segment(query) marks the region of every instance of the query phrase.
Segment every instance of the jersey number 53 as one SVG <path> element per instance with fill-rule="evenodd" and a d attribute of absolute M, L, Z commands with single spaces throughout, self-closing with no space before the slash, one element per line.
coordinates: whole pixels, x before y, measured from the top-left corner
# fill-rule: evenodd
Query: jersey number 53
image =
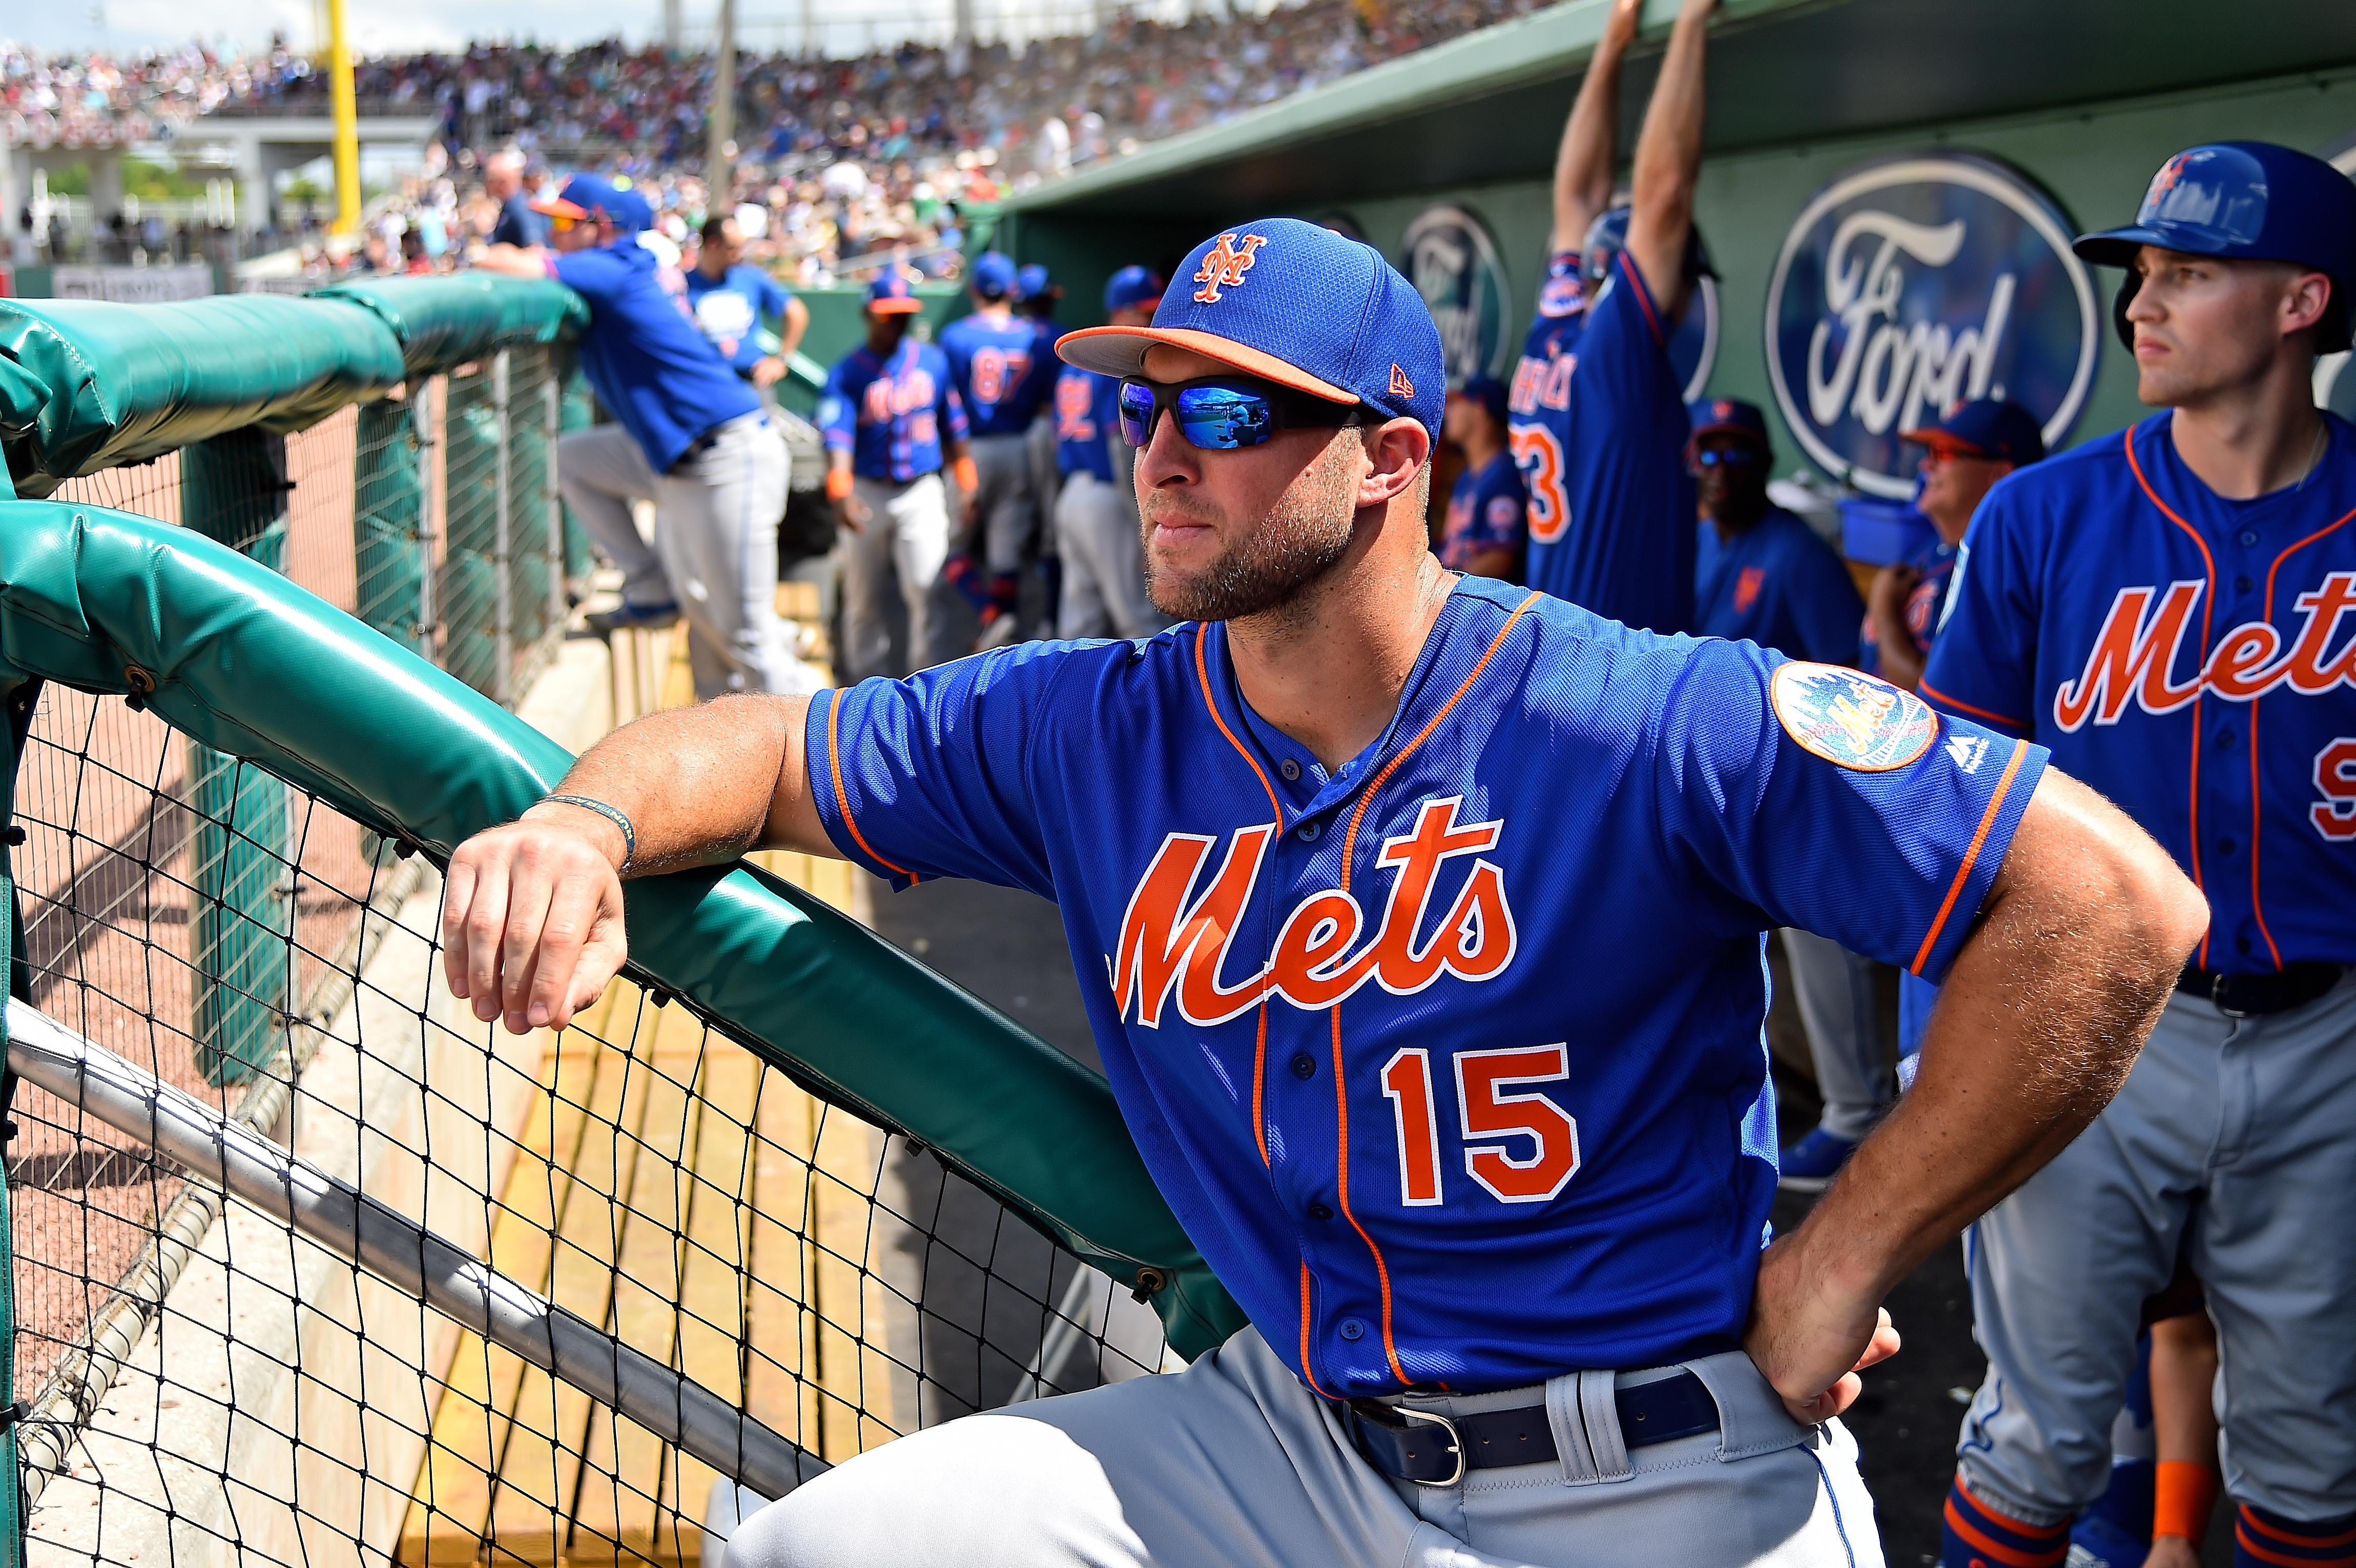
<path fill-rule="evenodd" d="M 1454 1058 L 1458 1119 L 1463 1142 L 1465 1171 L 1476 1184 L 1503 1203 L 1547 1202 L 1559 1193 L 1581 1164 L 1576 1121 L 1534 1086 L 1568 1079 L 1567 1045 L 1461 1051 Z M 1408 1207 L 1438 1206 L 1444 1200 L 1430 1067 L 1427 1048 L 1408 1047 L 1395 1053 L 1380 1073 L 1383 1091 L 1392 1103 L 1399 1158 L 1401 1202 Z"/>

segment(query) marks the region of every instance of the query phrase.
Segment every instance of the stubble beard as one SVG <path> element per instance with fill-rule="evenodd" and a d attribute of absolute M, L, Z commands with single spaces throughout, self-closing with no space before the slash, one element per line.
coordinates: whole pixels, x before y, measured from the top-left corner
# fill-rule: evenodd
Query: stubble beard
<path fill-rule="evenodd" d="M 1179 620 L 1215 621 L 1242 618 L 1278 609 L 1331 574 L 1347 555 L 1353 535 L 1355 480 L 1345 443 L 1335 443 L 1302 481 L 1290 487 L 1257 528 L 1227 529 L 1228 544 L 1207 567 L 1182 573 L 1156 562 L 1151 537 L 1158 518 L 1178 521 L 1200 518 L 1159 491 L 1150 496 L 1141 513 L 1148 596 L 1160 612 Z"/>

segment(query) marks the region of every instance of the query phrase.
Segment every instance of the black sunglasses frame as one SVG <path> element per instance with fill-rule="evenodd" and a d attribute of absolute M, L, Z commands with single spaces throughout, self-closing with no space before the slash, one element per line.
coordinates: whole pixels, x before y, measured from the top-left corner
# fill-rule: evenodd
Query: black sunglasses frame
<path fill-rule="evenodd" d="M 1371 412 L 1362 402 L 1344 404 L 1297 391 L 1257 376 L 1235 372 L 1164 384 L 1134 375 L 1120 379 L 1123 392 L 1132 385 L 1151 394 L 1154 407 L 1146 425 L 1145 442 L 1130 442 L 1141 449 L 1150 443 L 1164 414 L 1178 415 L 1177 398 L 1185 391 L 1205 387 L 1239 392 L 1257 396 L 1266 403 L 1271 416 L 1267 434 L 1260 441 L 1237 443 L 1234 446 L 1198 448 L 1211 450 L 1237 450 L 1265 444 L 1267 437 L 1285 429 L 1334 429 L 1365 425 Z M 1195 445 L 1186 434 L 1183 416 L 1179 424 L 1182 439 Z M 1123 436 L 1127 438 L 1127 410 L 1122 410 Z"/>

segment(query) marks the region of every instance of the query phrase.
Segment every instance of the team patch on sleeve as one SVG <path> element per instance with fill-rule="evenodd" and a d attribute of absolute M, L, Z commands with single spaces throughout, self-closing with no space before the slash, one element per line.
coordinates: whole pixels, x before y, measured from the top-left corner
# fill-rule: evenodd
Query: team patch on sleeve
<path fill-rule="evenodd" d="M 1928 749 L 1939 730 L 1935 714 L 1920 698 L 1883 681 L 1851 669 L 1815 662 L 1793 661 L 1779 665 L 1771 680 L 1770 699 L 1780 724 L 1800 746 L 1815 756 L 1854 771 L 1890 771 L 1912 763 Z"/>

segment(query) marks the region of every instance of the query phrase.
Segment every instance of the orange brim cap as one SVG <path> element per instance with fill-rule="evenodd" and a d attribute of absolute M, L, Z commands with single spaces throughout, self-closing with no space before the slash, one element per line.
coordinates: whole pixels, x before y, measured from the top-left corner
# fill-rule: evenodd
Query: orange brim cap
<path fill-rule="evenodd" d="M 882 315 L 913 314 L 921 312 L 924 307 L 922 301 L 911 296 L 868 301 L 865 308 L 872 314 Z"/>
<path fill-rule="evenodd" d="M 530 210 L 547 216 L 559 216 L 579 220 L 586 219 L 591 215 L 588 211 L 576 204 L 558 197 L 551 197 L 532 200 L 528 203 Z"/>
<path fill-rule="evenodd" d="M 1932 426 L 1899 431 L 1899 438 L 1901 442 L 1919 445 L 1947 456 L 1985 456 L 1982 448 L 1939 427 Z"/>
<path fill-rule="evenodd" d="M 1101 327 L 1077 330 L 1058 338 L 1055 350 L 1063 360 L 1078 368 L 1118 377 L 1141 376 L 1146 351 L 1158 343 L 1191 350 L 1249 374 L 1335 403 L 1357 403 L 1359 397 L 1264 351 L 1210 332 L 1188 328 Z"/>

